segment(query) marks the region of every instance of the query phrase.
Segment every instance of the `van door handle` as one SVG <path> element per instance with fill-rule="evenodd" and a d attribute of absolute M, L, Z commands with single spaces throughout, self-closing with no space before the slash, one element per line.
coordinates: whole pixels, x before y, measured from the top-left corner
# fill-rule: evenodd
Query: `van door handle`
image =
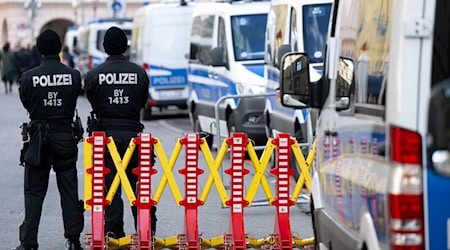
<path fill-rule="evenodd" d="M 437 150 L 432 153 L 431 160 L 434 168 L 438 173 L 443 174 L 450 175 L 450 151 L 448 150 Z"/>

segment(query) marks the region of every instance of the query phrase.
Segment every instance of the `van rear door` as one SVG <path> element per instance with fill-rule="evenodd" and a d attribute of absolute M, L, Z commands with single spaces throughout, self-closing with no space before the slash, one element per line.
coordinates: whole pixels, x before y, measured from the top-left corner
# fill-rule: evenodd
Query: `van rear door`
<path fill-rule="evenodd" d="M 427 249 L 450 249 L 450 69 L 448 66 L 450 63 L 450 55 L 449 57 L 450 45 L 449 41 L 450 31 L 448 24 L 450 21 L 448 0 L 436 0 L 436 7 L 435 15 L 434 36 L 432 48 L 431 89 L 428 111 L 428 128 L 426 162 L 427 165 L 424 172 L 424 178 L 425 182 L 424 191 L 426 238 Z"/>

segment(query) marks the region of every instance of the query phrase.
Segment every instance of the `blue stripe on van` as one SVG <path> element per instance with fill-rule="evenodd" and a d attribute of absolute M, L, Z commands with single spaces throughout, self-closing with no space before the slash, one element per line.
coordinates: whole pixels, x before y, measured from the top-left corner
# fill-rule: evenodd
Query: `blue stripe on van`
<path fill-rule="evenodd" d="M 160 66 L 150 65 L 150 70 L 158 70 L 163 71 L 165 72 L 161 75 L 154 75 L 150 72 L 150 86 L 153 87 L 166 87 L 183 86 L 187 85 L 187 69 L 185 68 L 176 68 L 178 69 L 162 67 Z"/>
<path fill-rule="evenodd" d="M 427 244 L 429 244 L 429 249 L 447 249 L 448 234 L 449 234 L 447 226 L 448 220 L 450 220 L 448 202 L 443 202 L 443 198 L 445 200 L 448 195 L 448 188 L 450 185 L 450 178 L 440 175 L 439 175 L 430 168 L 427 168 L 427 188 L 428 200 L 426 201 L 428 208 L 428 220 L 429 238 Z"/>
<path fill-rule="evenodd" d="M 190 68 L 189 71 L 189 75 L 200 77 L 200 79 L 205 78 L 203 83 L 202 80 L 189 83 L 192 90 L 197 93 L 199 100 L 209 102 L 215 103 L 221 97 L 228 94 L 233 95 L 237 93 L 236 89 L 236 85 L 231 79 L 227 78 L 222 75 L 218 75 L 217 81 L 218 85 L 205 84 L 205 82 L 210 80 L 207 70 L 194 69 Z"/>
<path fill-rule="evenodd" d="M 264 77 L 264 65 L 244 65 L 248 70 L 262 77 Z"/>

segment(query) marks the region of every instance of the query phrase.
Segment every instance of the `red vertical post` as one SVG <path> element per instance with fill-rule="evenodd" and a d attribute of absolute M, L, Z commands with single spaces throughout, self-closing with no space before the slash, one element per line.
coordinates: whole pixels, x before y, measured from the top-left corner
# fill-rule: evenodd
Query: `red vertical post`
<path fill-rule="evenodd" d="M 200 245 L 198 231 L 198 207 L 204 203 L 198 199 L 198 176 L 204 173 L 202 169 L 198 168 L 198 153 L 199 145 L 203 142 L 199 137 L 198 133 L 186 133 L 184 138 L 180 140 L 181 144 L 185 145 L 185 168 L 180 170 L 179 173 L 185 175 L 185 198 L 179 204 L 185 207 L 185 231 L 187 243 L 186 249 L 200 249 Z"/>
<path fill-rule="evenodd" d="M 290 186 L 289 182 L 290 176 L 295 172 L 290 167 L 291 145 L 294 143 L 289 134 L 281 133 L 273 141 L 276 146 L 277 144 L 276 155 L 276 168 L 269 171 L 277 177 L 276 188 L 276 198 L 273 202 L 272 205 L 276 207 L 276 217 L 274 229 L 274 234 L 278 236 L 279 249 L 293 249 L 292 236 L 290 222 L 290 206 L 294 205 L 294 203 L 290 198 Z"/>
<path fill-rule="evenodd" d="M 152 138 L 151 133 L 140 133 L 138 137 L 133 140 L 138 146 L 139 144 L 138 151 L 139 154 L 138 167 L 131 171 L 138 176 L 137 193 L 137 198 L 133 203 L 137 208 L 137 227 L 139 243 L 139 249 L 151 249 L 151 208 L 156 202 L 151 197 L 151 176 L 157 172 L 153 167 L 152 163 L 153 155 L 152 150 L 156 140 Z"/>
<path fill-rule="evenodd" d="M 226 203 L 231 209 L 231 223 L 230 225 L 231 229 L 232 245 L 231 249 L 246 249 L 246 237 L 244 223 L 244 206 L 246 206 L 250 203 L 244 199 L 244 195 L 245 191 L 244 186 L 244 175 L 249 174 L 248 170 L 244 168 L 244 159 L 246 151 L 246 146 L 248 142 L 247 134 L 243 133 L 232 133 L 231 138 L 226 139 L 227 144 L 231 146 L 231 168 L 224 171 L 231 176 L 231 198 Z"/>
<path fill-rule="evenodd" d="M 105 137 L 105 132 L 93 132 L 92 136 L 87 139 L 87 142 L 93 144 L 92 151 L 93 149 L 92 160 L 92 168 L 86 170 L 92 177 L 92 198 L 86 201 L 87 204 L 91 206 L 92 216 L 91 215 L 92 231 L 92 250 L 104 250 L 104 208 L 108 203 L 105 198 L 105 193 L 104 176 L 110 172 L 108 168 L 105 168 L 105 145 L 109 143 L 109 139 Z"/>

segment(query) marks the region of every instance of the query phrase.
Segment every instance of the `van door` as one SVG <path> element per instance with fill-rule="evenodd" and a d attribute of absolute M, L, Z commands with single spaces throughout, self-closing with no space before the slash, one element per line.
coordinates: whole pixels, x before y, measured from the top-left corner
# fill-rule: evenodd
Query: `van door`
<path fill-rule="evenodd" d="M 217 93 L 214 93 L 215 85 L 222 84 L 218 81 L 210 82 L 212 60 L 211 55 L 214 42 L 213 39 L 215 15 L 211 14 L 206 14 L 193 17 L 191 37 L 190 40 L 190 54 L 188 70 L 188 82 L 191 92 L 191 97 L 196 105 L 192 105 L 191 109 L 193 122 L 195 125 L 197 132 L 202 132 L 200 131 L 211 133 L 211 126 L 204 114 L 207 114 L 213 117 L 213 113 L 207 111 L 212 109 L 210 103 L 214 103 L 218 98 Z"/>
<path fill-rule="evenodd" d="M 448 4 L 448 0 L 438 0 L 436 6 L 436 11 L 434 33 L 434 43 L 432 52 L 431 94 L 429 99 L 428 120 L 428 135 L 427 164 L 424 177 L 425 181 L 424 196 L 426 209 L 425 214 L 426 225 L 428 229 L 426 243 L 428 245 L 427 249 L 450 249 L 450 170 L 450 68 L 446 66 L 449 65 L 450 61 L 449 53 L 450 49 L 448 24 L 450 20 Z"/>
<path fill-rule="evenodd" d="M 450 203 L 448 199 L 450 192 L 450 77 L 446 80 L 433 87 L 432 94 L 430 99 L 429 118 L 429 134 L 432 142 L 428 149 L 428 159 L 429 165 L 426 170 L 427 196 L 428 211 L 427 215 L 429 222 L 429 249 L 450 249 L 450 211 L 449 207 Z"/>

